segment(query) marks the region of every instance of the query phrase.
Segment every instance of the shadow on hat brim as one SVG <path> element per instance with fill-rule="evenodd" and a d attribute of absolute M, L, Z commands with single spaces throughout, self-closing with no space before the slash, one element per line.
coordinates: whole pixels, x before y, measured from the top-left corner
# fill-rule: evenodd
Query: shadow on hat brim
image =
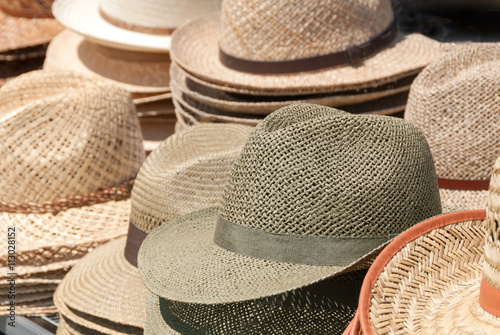
<path fill-rule="evenodd" d="M 112 58 L 105 55 L 97 49 L 94 44 L 78 34 L 66 29 L 56 36 L 50 44 L 48 48 L 46 58 L 43 67 L 48 70 L 71 70 L 93 75 L 111 82 L 132 93 L 163 93 L 169 91 L 169 85 L 170 77 L 169 73 L 170 61 L 168 54 L 165 54 L 165 61 L 140 61 Z"/>
<path fill-rule="evenodd" d="M 154 52 L 168 52 L 170 48 L 171 35 L 157 35 L 137 32 L 115 26 L 103 19 L 99 12 L 99 0 L 88 0 L 84 1 L 76 0 L 59 0 L 54 2 L 52 10 L 55 17 L 60 22 L 66 27 L 84 36 L 90 40 L 100 44 L 124 50 Z"/>
<path fill-rule="evenodd" d="M 187 23 L 176 29 L 173 35 L 171 53 L 172 60 L 192 75 L 209 82 L 236 87 L 255 90 L 310 90 L 316 93 L 331 92 L 367 87 L 375 87 L 407 76 L 422 68 L 443 54 L 439 43 L 422 35 L 416 34 L 401 36 L 389 47 L 367 59 L 360 65 L 355 67 L 343 66 L 315 71 L 281 75 L 268 75 L 245 73 L 226 68 L 219 60 L 218 40 L 220 32 L 219 15 L 210 14 Z"/>
<path fill-rule="evenodd" d="M 377 329 L 377 334 L 394 333 L 415 333 L 414 327 L 418 327 L 419 334 L 453 333 L 458 330 L 469 333 L 497 334 L 500 324 L 499 319 L 485 312 L 478 306 L 479 287 L 481 279 L 484 256 L 484 243 L 486 214 L 484 210 L 472 210 L 447 214 L 435 217 L 417 225 L 404 232 L 385 248 L 373 263 L 364 281 L 360 294 L 358 324 L 354 321 L 352 326 L 355 330 L 361 328 L 363 334 L 374 334 L 372 327 Z"/>

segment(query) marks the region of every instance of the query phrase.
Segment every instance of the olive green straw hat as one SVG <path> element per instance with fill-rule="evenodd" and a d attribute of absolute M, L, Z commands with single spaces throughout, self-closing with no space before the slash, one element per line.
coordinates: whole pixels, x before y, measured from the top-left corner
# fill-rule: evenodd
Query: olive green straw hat
<path fill-rule="evenodd" d="M 398 234 L 422 220 L 441 213 L 441 207 L 436 176 L 430 151 L 424 136 L 416 126 L 397 118 L 370 115 L 356 116 L 328 107 L 306 104 L 289 106 L 272 113 L 259 124 L 249 138 L 234 166 L 219 210 L 212 208 L 191 213 L 172 220 L 156 229 L 147 236 L 139 252 L 138 260 L 140 273 L 147 287 L 155 296 L 148 312 L 147 333 L 159 332 L 159 325 L 189 334 L 198 329 L 220 333 L 247 333 L 251 330 L 277 333 L 295 319 L 296 332 L 341 332 L 353 314 L 357 304 L 342 307 L 341 300 L 356 300 L 356 288 L 338 289 L 363 278 L 359 274 L 379 250 Z M 322 289 L 314 289 L 326 282 L 331 283 Z M 221 309 L 226 311 L 213 318 Z M 259 312 L 257 307 L 267 305 Z M 299 308 L 303 312 L 294 314 Z"/>
<path fill-rule="evenodd" d="M 170 137 L 150 154 L 139 171 L 131 197 L 132 207 L 130 215 L 130 226 L 128 236 L 111 241 L 92 252 L 75 265 L 58 287 L 54 299 L 60 313 L 68 320 L 67 327 L 77 328 L 76 325 L 104 333 L 142 333 L 146 316 L 146 289 L 139 276 L 136 260 L 139 247 L 146 234 L 162 223 L 188 212 L 219 204 L 232 166 L 253 128 L 235 124 L 207 124 L 193 127 Z"/>

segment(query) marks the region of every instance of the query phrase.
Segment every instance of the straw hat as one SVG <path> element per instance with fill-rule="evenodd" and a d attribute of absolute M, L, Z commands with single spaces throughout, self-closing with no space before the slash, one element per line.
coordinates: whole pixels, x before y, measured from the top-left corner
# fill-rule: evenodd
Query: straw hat
<path fill-rule="evenodd" d="M 129 94 L 113 86 L 85 75 L 69 72 L 34 71 L 9 82 L 0 89 L 0 156 L 0 222 L 17 227 L 22 244 L 18 244 L 16 252 L 16 266 L 40 266 L 77 257 L 99 244 L 126 233 L 130 206 L 129 195 L 131 184 L 145 157 L 138 120 Z M 7 249 L 0 251 L 1 266 L 6 266 Z"/>
<path fill-rule="evenodd" d="M 366 334 L 463 334 L 498 334 L 500 327 L 500 246 L 498 221 L 500 217 L 500 158 L 495 164 L 489 190 L 486 210 L 470 210 L 439 216 L 424 222 L 408 230 L 386 247 L 370 268 L 361 290 L 358 323 L 352 326 L 352 334 L 359 334 L 359 328 Z"/>
<path fill-rule="evenodd" d="M 0 54 L 7 53 L 12 56 L 16 54 L 15 50 L 33 47 L 48 43 L 63 28 L 56 20 L 49 18 L 52 17 L 50 7 L 53 0 L 0 0 L 0 31 L 2 32 L 0 40 Z M 25 56 L 29 52 L 17 52 L 18 55 L 24 54 Z"/>
<path fill-rule="evenodd" d="M 282 294 L 367 265 L 363 262 L 400 232 L 423 219 L 441 212 L 437 183 L 431 155 L 424 137 L 416 127 L 400 119 L 381 116 L 355 116 L 332 108 L 315 105 L 292 105 L 268 115 L 253 131 L 232 171 L 219 213 L 212 208 L 191 213 L 172 220 L 156 229 L 147 236 L 139 253 L 139 269 L 144 282 L 151 292 L 167 300 L 191 304 L 194 312 L 199 304 L 222 304 L 239 302 Z M 388 224 L 396 220 L 398 225 Z"/>
<path fill-rule="evenodd" d="M 500 84 L 500 45 L 474 43 L 451 51 L 437 61 L 425 68 L 412 85 L 404 118 L 417 125 L 427 138 L 433 155 L 440 184 L 440 191 L 442 202 L 462 209 L 476 209 L 485 207 L 491 166 L 500 154 L 500 140 L 495 130 L 500 121 L 500 103 L 496 86 Z"/>
<path fill-rule="evenodd" d="M 138 248 L 146 234 L 162 223 L 193 210 L 218 205 L 231 167 L 253 128 L 230 124 L 222 125 L 208 124 L 194 127 L 170 137 L 148 156 L 137 177 L 132 194 L 132 207 L 128 239 L 120 238 L 103 245 L 82 259 L 67 275 L 57 289 L 55 296 L 55 302 L 62 314 L 79 325 L 102 332 L 118 331 L 119 327 L 143 328 L 146 315 L 146 289 L 139 276 L 136 261 Z"/>
<path fill-rule="evenodd" d="M 48 48 L 44 65 L 44 69 L 51 70 L 74 70 L 94 75 L 107 80 L 133 93 L 159 93 L 169 91 L 169 84 L 170 78 L 169 74 L 170 60 L 169 55 L 165 53 L 153 53 L 126 51 L 110 48 L 93 43 L 87 40 L 82 36 L 69 30 L 65 30 L 53 39 Z"/>
<path fill-rule="evenodd" d="M 160 52 L 168 52 L 170 48 L 170 36 L 174 29 L 186 21 L 201 14 L 214 11 L 220 8 L 220 0 L 173 0 L 167 1 L 153 0 L 56 0 L 52 7 L 54 15 L 64 26 L 76 32 L 97 43 L 121 49 L 141 51 Z"/>
<path fill-rule="evenodd" d="M 349 2 L 338 0 L 318 0 L 277 2 L 272 0 L 254 0 L 250 1 L 224 0 L 220 15 L 209 15 L 182 25 L 172 36 L 171 59 L 193 75 L 210 82 L 254 90 L 302 90 L 319 92 L 333 92 L 363 87 L 375 87 L 415 73 L 440 55 L 439 43 L 421 35 L 396 36 L 396 28 L 390 0 L 372 0 L 361 2 Z"/>

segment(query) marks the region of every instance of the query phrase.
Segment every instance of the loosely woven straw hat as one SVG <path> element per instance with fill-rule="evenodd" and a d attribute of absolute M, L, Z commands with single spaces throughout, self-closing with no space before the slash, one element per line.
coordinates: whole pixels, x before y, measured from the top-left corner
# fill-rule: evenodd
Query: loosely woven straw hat
<path fill-rule="evenodd" d="M 500 327 L 500 240 L 499 236 L 500 204 L 500 158 L 495 163 L 488 193 L 486 210 L 470 210 L 443 215 L 428 220 L 408 230 L 386 247 L 373 264 L 365 278 L 361 292 L 357 323 L 353 323 L 349 334 L 359 334 L 361 328 L 363 334 L 498 334 Z"/>
<path fill-rule="evenodd" d="M 139 172 L 132 193 L 132 206 L 128 239 L 124 237 L 110 242 L 100 247 L 81 260 L 67 275 L 57 289 L 54 299 L 60 313 L 77 324 L 103 333 L 118 332 L 122 329 L 130 328 L 128 332 L 143 328 L 146 315 L 146 289 L 139 276 L 136 261 L 138 249 L 146 234 L 162 223 L 186 213 L 203 208 L 218 205 L 231 167 L 251 132 L 251 127 L 230 124 L 224 125 L 208 124 L 194 127 L 170 137 L 149 155 Z"/>
<path fill-rule="evenodd" d="M 162 52 L 168 52 L 170 48 L 171 36 L 172 31 L 186 21 L 199 15 L 220 9 L 220 0 L 172 0 L 168 1 L 154 0 L 56 0 L 53 5 L 54 16 L 66 27 L 97 43 L 121 49 L 141 51 Z"/>
<path fill-rule="evenodd" d="M 171 53 L 172 60 L 190 73 L 206 81 L 230 86 L 256 90 L 333 92 L 363 87 L 375 87 L 416 72 L 435 59 L 441 54 L 439 43 L 420 35 L 397 36 L 395 23 L 390 0 L 373 0 L 362 2 L 349 2 L 338 0 L 322 1 L 318 0 L 277 2 L 270 0 L 254 0 L 250 1 L 224 0 L 220 15 L 212 14 L 192 21 L 180 27 L 173 35 Z"/>
<path fill-rule="evenodd" d="M 23 243 L 18 244 L 16 252 L 16 267 L 31 266 L 35 269 L 55 262 L 61 262 L 80 257 L 91 248 L 110 239 L 126 233 L 130 208 L 129 194 L 132 182 L 145 157 L 138 120 L 129 94 L 109 84 L 81 74 L 57 71 L 34 71 L 10 81 L 0 89 L 0 156 L 0 221 L 7 225 L 16 226 Z M 0 251 L 0 266 L 6 266 L 7 249 Z"/>
<path fill-rule="evenodd" d="M 476 209 L 485 207 L 491 166 L 500 154 L 500 139 L 492 127 L 500 123 L 500 106 L 496 86 L 500 84 L 500 45 L 474 43 L 451 51 L 441 58 L 424 69 L 412 85 L 404 118 L 417 125 L 427 138 L 433 155 L 440 184 L 440 192 L 443 203 L 463 209 Z"/>
<path fill-rule="evenodd" d="M 44 65 L 44 69 L 51 70 L 72 70 L 94 75 L 107 80 L 133 93 L 159 93 L 169 91 L 169 75 L 170 59 L 167 53 L 152 53 L 127 51 L 110 48 L 93 43 L 82 36 L 69 30 L 64 30 L 53 39 L 48 48 Z"/>
<path fill-rule="evenodd" d="M 251 135 L 232 171 L 219 213 L 212 209 L 203 210 L 171 220 L 148 235 L 139 252 L 139 266 L 142 278 L 150 291 L 169 300 L 190 303 L 212 304 L 236 302 L 279 294 L 308 285 L 347 270 L 359 267 L 360 260 L 382 247 L 397 234 L 421 220 L 442 212 L 431 154 L 423 134 L 413 125 L 400 119 L 381 116 L 355 116 L 332 108 L 315 105 L 292 105 L 272 113 L 261 122 Z"/>

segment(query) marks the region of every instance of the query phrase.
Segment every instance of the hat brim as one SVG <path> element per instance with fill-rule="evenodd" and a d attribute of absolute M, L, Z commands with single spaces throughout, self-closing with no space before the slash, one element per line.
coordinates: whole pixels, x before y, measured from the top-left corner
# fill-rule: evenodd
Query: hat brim
<path fill-rule="evenodd" d="M 499 319 L 483 311 L 478 304 L 479 289 L 484 259 L 484 238 L 486 231 L 486 215 L 484 210 L 472 210 L 452 213 L 435 217 L 417 225 L 403 233 L 384 249 L 374 262 L 365 278 L 361 291 L 359 305 L 359 320 L 363 334 L 386 334 L 397 330 L 398 333 L 415 333 L 414 327 L 418 327 L 418 334 L 454 333 L 458 331 L 468 333 L 497 334 L 500 326 Z M 372 327 L 376 328 L 377 332 L 373 331 Z"/>
<path fill-rule="evenodd" d="M 31 302 L 23 303 L 16 304 L 16 315 L 31 316 L 40 316 L 49 314 L 53 314 L 57 313 L 57 310 L 53 303 L 52 296 L 51 298 Z M 10 313 L 5 306 L 0 306 L 0 316 L 6 316 Z"/>
<path fill-rule="evenodd" d="M 98 50 L 94 44 L 86 39 L 82 36 L 69 30 L 64 30 L 53 39 L 48 48 L 43 68 L 49 70 L 71 70 L 93 75 L 110 82 L 132 93 L 163 93 L 169 91 L 169 85 L 170 77 L 169 73 L 170 61 L 169 56 L 165 53 L 165 61 L 141 61 L 113 58 L 107 56 Z"/>
<path fill-rule="evenodd" d="M 213 242 L 213 234 L 217 217 L 217 208 L 210 208 L 178 217 L 152 231 L 146 238 L 141 247 L 138 258 L 140 274 L 147 288 L 156 295 L 175 301 L 191 303 L 213 304 L 234 302 L 260 298 L 279 294 L 308 285 L 333 276 L 349 268 L 359 268 L 362 261 L 367 261 L 368 255 L 348 266 L 318 266 L 277 262 L 240 255 L 223 249 Z"/>
<path fill-rule="evenodd" d="M 7 226 L 17 226 L 17 238 L 24 243 L 18 245 L 16 250 L 17 266 L 32 266 L 35 270 L 37 265 L 47 265 L 58 259 L 69 259 L 80 258 L 93 248 L 114 238 L 127 234 L 131 204 L 130 199 L 109 202 L 65 210 L 55 214 L 50 213 L 42 214 L 28 214 L 0 212 L 0 221 Z M 7 249 L 0 256 L 6 259 Z"/>
<path fill-rule="evenodd" d="M 176 30 L 173 35 L 171 53 L 172 61 L 177 63 L 186 71 L 206 81 L 242 88 L 257 90 L 310 90 L 316 93 L 329 92 L 334 92 L 365 87 L 375 87 L 407 76 L 422 68 L 443 54 L 439 43 L 422 35 L 416 34 L 407 35 L 398 39 L 389 47 L 367 59 L 359 67 L 343 66 L 315 71 L 281 75 L 267 75 L 246 73 L 229 69 L 220 62 L 218 44 L 220 24 L 218 15 L 210 14 L 187 23 Z"/>
<path fill-rule="evenodd" d="M 121 326 L 126 325 L 143 328 L 146 315 L 146 289 L 139 275 L 138 269 L 129 263 L 125 258 L 124 253 L 126 237 L 122 237 L 99 247 L 87 255 L 66 275 L 56 291 L 55 298 L 56 305 L 60 308 L 62 313 L 78 324 L 102 332 L 106 327 L 101 326 L 96 322 L 91 322 L 74 314 L 68 307 L 95 317 L 108 320 Z"/>
<path fill-rule="evenodd" d="M 104 19 L 99 12 L 99 0 L 88 0 L 84 1 L 76 0 L 59 0 L 53 3 L 52 11 L 55 17 L 62 25 L 74 31 L 99 44 L 126 50 L 156 52 L 169 52 L 171 40 L 171 35 L 157 35 L 138 32 L 121 28 L 113 25 Z"/>

